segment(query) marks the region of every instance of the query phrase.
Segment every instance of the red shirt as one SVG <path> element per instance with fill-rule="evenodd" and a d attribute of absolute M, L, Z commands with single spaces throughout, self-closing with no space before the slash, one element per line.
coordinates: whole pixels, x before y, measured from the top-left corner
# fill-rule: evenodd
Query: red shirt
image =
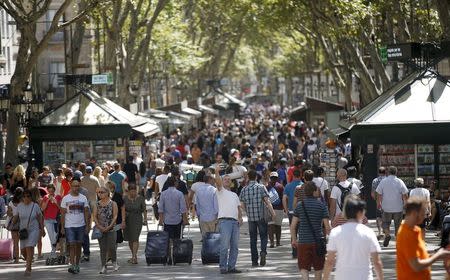
<path fill-rule="evenodd" d="M 70 187 L 71 189 L 70 183 L 67 179 L 63 179 L 61 183 L 62 193 L 62 197 L 63 197 L 70 193 Z"/>
<path fill-rule="evenodd" d="M 56 204 L 52 202 L 48 202 L 48 204 L 43 214 L 44 214 L 44 219 L 56 219 L 57 216 L 59 212 L 59 208 L 58 208 L 57 204 Z M 58 204 L 60 204 L 62 199 L 61 196 L 57 195 L 56 194 L 55 198 Z M 43 199 L 43 202 L 47 202 L 49 199 L 49 195 L 45 195 Z"/>
<path fill-rule="evenodd" d="M 287 182 L 289 183 L 293 181 L 293 176 L 294 178 L 293 174 L 294 170 L 300 170 L 301 172 L 301 168 L 296 166 L 293 166 L 289 167 L 289 168 L 287 172 Z M 301 176 L 302 178 L 302 173 Z"/>

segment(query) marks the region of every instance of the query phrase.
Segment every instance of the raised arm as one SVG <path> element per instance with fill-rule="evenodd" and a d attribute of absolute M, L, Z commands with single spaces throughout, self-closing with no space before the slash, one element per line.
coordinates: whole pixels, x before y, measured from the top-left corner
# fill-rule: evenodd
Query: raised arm
<path fill-rule="evenodd" d="M 220 166 L 221 165 L 217 164 L 215 170 L 215 181 L 216 187 L 218 191 L 221 191 L 223 187 L 223 184 L 222 179 L 220 175 Z"/>

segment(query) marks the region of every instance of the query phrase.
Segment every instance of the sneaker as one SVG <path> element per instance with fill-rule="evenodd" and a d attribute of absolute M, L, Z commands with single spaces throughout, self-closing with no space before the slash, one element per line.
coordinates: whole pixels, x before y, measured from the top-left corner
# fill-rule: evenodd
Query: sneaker
<path fill-rule="evenodd" d="M 220 273 L 222 274 L 226 274 L 229 272 L 226 270 L 222 270 L 221 268 Z"/>
<path fill-rule="evenodd" d="M 81 262 L 89 262 L 90 260 L 89 256 L 84 255 L 81 259 Z"/>
<path fill-rule="evenodd" d="M 70 265 L 68 269 L 68 272 L 73 274 L 77 273 L 75 271 L 75 266 L 74 265 Z"/>
<path fill-rule="evenodd" d="M 233 274 L 238 274 L 243 272 L 240 270 L 238 270 L 235 268 L 233 269 L 228 270 L 228 273 Z"/>
<path fill-rule="evenodd" d="M 257 262 L 256 263 L 252 263 L 252 267 L 258 267 L 259 265 Z"/>
<path fill-rule="evenodd" d="M 113 265 L 113 271 L 118 271 L 119 270 L 119 266 L 117 262 L 114 262 Z"/>
<path fill-rule="evenodd" d="M 101 274 L 106 274 L 107 273 L 107 269 L 106 266 L 103 266 L 100 272 L 98 273 Z"/>
<path fill-rule="evenodd" d="M 390 235 L 387 235 L 384 240 L 383 242 L 383 246 L 386 247 L 388 246 L 390 241 L 391 237 Z"/>
<path fill-rule="evenodd" d="M 266 264 L 266 254 L 265 252 L 261 252 L 260 255 L 260 264 L 261 266 L 265 266 Z"/>
<path fill-rule="evenodd" d="M 80 273 L 80 269 L 79 265 L 75 265 L 74 270 L 75 270 L 75 274 L 79 274 Z"/>

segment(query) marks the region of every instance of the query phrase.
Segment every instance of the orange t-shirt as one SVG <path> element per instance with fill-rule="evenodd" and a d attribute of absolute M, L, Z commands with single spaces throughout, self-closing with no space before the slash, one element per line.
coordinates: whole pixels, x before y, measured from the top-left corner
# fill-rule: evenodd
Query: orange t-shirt
<path fill-rule="evenodd" d="M 428 268 L 419 272 L 414 271 L 409 264 L 409 260 L 415 258 L 421 259 L 425 259 L 429 258 L 429 257 L 424 240 L 422 238 L 421 231 L 420 227 L 416 226 L 412 228 L 404 223 L 402 223 L 398 231 L 397 236 L 397 241 L 396 245 L 397 249 L 397 263 L 396 261 L 397 279 L 400 280 L 424 280 L 431 279 L 431 270 L 432 269 Z"/>

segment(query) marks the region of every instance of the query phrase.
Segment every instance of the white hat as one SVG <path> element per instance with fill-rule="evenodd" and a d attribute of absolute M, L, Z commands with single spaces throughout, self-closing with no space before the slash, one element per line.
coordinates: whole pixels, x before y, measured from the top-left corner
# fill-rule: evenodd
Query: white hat
<path fill-rule="evenodd" d="M 275 172 L 272 172 L 270 173 L 270 177 L 277 177 L 278 178 L 279 177 L 278 173 L 274 171 Z"/>

